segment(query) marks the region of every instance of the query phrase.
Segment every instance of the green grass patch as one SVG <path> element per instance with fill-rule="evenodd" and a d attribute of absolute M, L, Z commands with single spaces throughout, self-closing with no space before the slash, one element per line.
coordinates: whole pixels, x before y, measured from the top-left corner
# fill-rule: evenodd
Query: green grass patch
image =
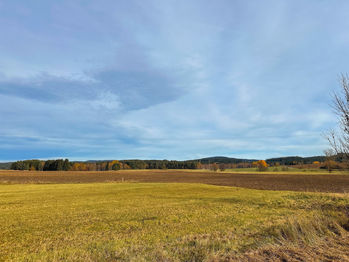
<path fill-rule="evenodd" d="M 324 217 L 335 218 L 338 223 L 346 223 L 341 211 L 349 205 L 348 197 L 324 194 L 250 190 L 246 189 L 195 184 L 183 184 L 99 183 L 95 184 L 10 185 L 0 185 L 0 260 L 23 261 L 108 261 L 112 260 L 131 261 L 201 261 L 217 254 L 232 254 L 242 252 L 248 248 L 274 242 L 283 234 L 292 238 L 296 229 L 282 227 L 290 218 L 311 221 L 316 217 Z"/>

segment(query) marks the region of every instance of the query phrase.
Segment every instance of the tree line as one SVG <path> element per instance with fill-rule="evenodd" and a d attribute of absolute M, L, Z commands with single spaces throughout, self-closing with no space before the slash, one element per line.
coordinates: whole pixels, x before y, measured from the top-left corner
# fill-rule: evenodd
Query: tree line
<path fill-rule="evenodd" d="M 219 156 L 211 157 L 199 159 L 195 160 L 204 165 L 211 165 L 215 163 L 218 164 L 225 164 L 227 168 L 241 168 L 252 167 L 252 163 L 258 161 L 258 159 L 242 159 L 225 157 Z M 265 160 L 267 164 L 271 166 L 278 165 L 290 165 L 288 166 L 303 164 L 311 164 L 315 161 L 323 162 L 326 160 L 326 156 L 298 157 L 300 156 L 287 156 L 289 157 L 270 158 Z M 334 160 L 341 162 L 343 158 L 342 154 L 337 154 L 339 155 L 334 156 Z"/>
<path fill-rule="evenodd" d="M 38 160 L 31 160 L 17 161 L 12 163 L 10 168 L 14 170 L 22 170 L 43 171 L 66 171 L 70 170 L 72 166 L 71 161 L 70 163 L 68 159 L 62 160 L 64 159 L 59 159 L 55 160 L 48 160 L 44 161 Z"/>
<path fill-rule="evenodd" d="M 17 161 L 12 163 L 10 169 L 15 170 L 47 171 L 103 171 L 116 170 L 139 169 L 196 169 L 201 168 L 200 161 L 194 161 L 158 160 L 115 160 L 105 161 L 83 162 L 71 162 L 67 159 L 58 159 L 56 160 L 48 160 L 44 161 L 40 160 L 31 160 Z"/>

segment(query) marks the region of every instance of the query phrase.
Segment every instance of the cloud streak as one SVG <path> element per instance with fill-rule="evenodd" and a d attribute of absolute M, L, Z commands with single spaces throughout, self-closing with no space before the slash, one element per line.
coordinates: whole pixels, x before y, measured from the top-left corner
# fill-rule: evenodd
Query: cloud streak
<path fill-rule="evenodd" d="M 62 1 L 58 4 L 45 1 L 29 4 L 22 1 L 3 1 L 0 7 L 0 28 L 2 35 L 0 42 L 0 161 L 29 158 L 49 158 L 59 156 L 75 159 L 165 158 L 172 159 L 186 159 L 216 155 L 257 158 L 263 158 L 287 155 L 318 155 L 327 146 L 320 134 L 336 123 L 330 108 L 330 93 L 339 86 L 338 75 L 347 70 L 349 36 L 347 32 L 349 4 L 340 0 L 330 3 L 315 1 L 249 1 L 194 1 L 186 2 L 153 0 L 145 2 L 135 1 L 120 2 L 106 1 L 102 3 Z"/>

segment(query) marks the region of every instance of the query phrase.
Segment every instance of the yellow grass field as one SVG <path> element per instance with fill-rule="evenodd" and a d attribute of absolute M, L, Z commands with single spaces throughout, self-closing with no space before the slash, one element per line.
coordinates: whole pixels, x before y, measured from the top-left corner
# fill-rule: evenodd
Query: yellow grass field
<path fill-rule="evenodd" d="M 284 251 L 279 251 L 283 248 L 292 249 L 296 254 L 307 247 L 309 256 L 315 250 L 319 249 L 318 257 L 328 255 L 327 243 L 338 243 L 335 258 L 345 261 L 349 258 L 347 240 L 349 197 L 344 194 L 307 193 L 283 191 L 268 191 L 198 184 L 158 183 L 92 183 L 88 184 L 32 184 L 0 185 L 0 261 L 221 261 L 248 260 L 250 256 L 263 260 L 263 250 L 267 250 L 281 259 L 280 252 L 285 256 L 292 256 Z"/>

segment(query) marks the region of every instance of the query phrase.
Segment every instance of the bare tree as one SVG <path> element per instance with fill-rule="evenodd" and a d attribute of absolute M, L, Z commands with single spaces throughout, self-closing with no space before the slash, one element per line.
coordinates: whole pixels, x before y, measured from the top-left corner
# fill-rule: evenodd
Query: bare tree
<path fill-rule="evenodd" d="M 328 140 L 332 149 L 334 150 L 337 155 L 340 155 L 346 158 L 346 160 L 349 160 L 349 75 L 341 75 L 341 84 L 342 90 L 338 93 L 334 93 L 333 98 L 333 104 L 332 106 L 339 119 L 339 128 L 338 132 L 332 131 L 326 136 Z"/>
<path fill-rule="evenodd" d="M 217 170 L 218 172 L 219 167 L 217 163 L 213 163 L 210 168 L 212 170 L 216 172 Z"/>
<path fill-rule="evenodd" d="M 335 155 L 335 151 L 331 148 L 330 149 L 324 150 L 324 153 L 326 157 L 325 164 L 324 162 L 326 169 L 327 167 L 327 169 L 330 174 L 335 166 L 335 161 L 333 160 Z"/>

